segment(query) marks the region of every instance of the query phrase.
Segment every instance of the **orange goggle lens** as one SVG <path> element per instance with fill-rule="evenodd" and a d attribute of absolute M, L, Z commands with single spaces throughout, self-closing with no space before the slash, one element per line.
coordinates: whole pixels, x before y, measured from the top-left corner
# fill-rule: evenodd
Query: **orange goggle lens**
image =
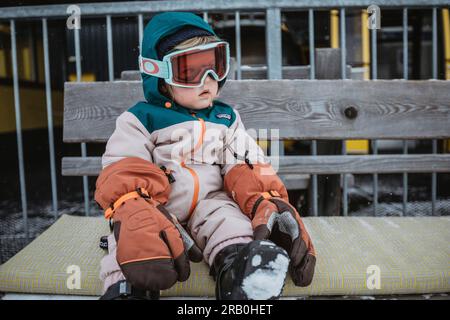
<path fill-rule="evenodd" d="M 172 80 L 174 84 L 187 85 L 194 85 L 192 86 L 200 85 L 205 72 L 212 71 L 217 75 L 219 81 L 223 79 L 226 75 L 228 65 L 227 52 L 227 48 L 225 44 L 220 44 L 215 47 L 207 49 L 184 52 L 177 55 L 172 56 L 170 60 L 172 68 Z"/>

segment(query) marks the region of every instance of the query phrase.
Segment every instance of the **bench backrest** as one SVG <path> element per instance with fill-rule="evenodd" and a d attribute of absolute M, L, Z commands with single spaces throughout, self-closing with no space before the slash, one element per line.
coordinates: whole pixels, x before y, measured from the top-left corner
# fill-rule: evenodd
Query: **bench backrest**
<path fill-rule="evenodd" d="M 247 129 L 278 129 L 280 139 L 436 139 L 450 138 L 450 81 L 406 81 L 384 80 L 373 81 L 341 80 L 229 80 L 224 87 L 220 99 L 238 109 Z M 114 81 L 116 82 L 65 83 L 64 118 L 64 142 L 78 143 L 83 142 L 106 142 L 114 130 L 116 117 L 126 110 L 136 101 L 143 100 L 142 86 L 140 81 Z M 286 156 L 280 158 L 280 173 L 342 173 L 437 172 L 450 171 L 450 155 L 445 154 L 410 155 L 333 156 Z M 63 175 L 96 175 L 101 170 L 99 157 L 83 158 L 72 157 L 63 159 Z"/>

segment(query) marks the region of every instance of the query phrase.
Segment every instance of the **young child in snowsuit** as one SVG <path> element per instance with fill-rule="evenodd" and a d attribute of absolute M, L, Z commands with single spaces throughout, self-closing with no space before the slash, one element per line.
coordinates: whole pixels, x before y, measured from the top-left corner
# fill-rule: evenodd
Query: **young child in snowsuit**
<path fill-rule="evenodd" d="M 97 202 L 105 211 L 105 217 L 114 221 L 113 234 L 108 237 L 109 253 L 101 261 L 101 276 L 105 292 L 125 280 L 136 290 L 158 291 L 169 288 L 178 281 L 185 281 L 190 275 L 189 260 L 196 261 L 203 259 L 210 266 L 211 274 L 216 281 L 216 298 L 221 299 L 266 299 L 280 297 L 288 269 L 295 285 L 306 286 L 312 282 L 316 258 L 313 245 L 298 213 L 289 203 L 287 191 L 282 182 L 265 158 L 262 150 L 246 132 L 238 112 L 230 106 L 215 99 L 225 82 L 229 67 L 229 44 L 220 40 L 209 25 L 193 13 L 171 12 L 155 15 L 145 28 L 141 48 L 140 65 L 145 101 L 139 102 L 118 117 L 115 130 L 109 140 L 102 158 L 103 169 L 97 180 L 95 198 Z M 188 236 L 180 224 L 187 228 Z"/>

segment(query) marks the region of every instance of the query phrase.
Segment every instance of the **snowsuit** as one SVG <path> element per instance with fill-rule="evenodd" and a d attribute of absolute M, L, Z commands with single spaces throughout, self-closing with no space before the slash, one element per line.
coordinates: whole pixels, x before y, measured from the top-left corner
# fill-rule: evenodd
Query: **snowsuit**
<path fill-rule="evenodd" d="M 122 194 L 131 190 L 110 190 L 116 186 L 125 184 L 124 180 L 114 180 L 112 176 L 117 170 L 109 169 L 127 159 L 132 162 L 121 168 L 134 165 L 133 159 L 144 160 L 139 165 L 153 165 L 168 177 L 167 184 L 162 185 L 158 190 L 148 191 L 166 195 L 161 202 L 167 212 L 175 216 L 187 229 L 203 253 L 203 259 L 211 266 L 217 253 L 225 247 L 231 244 L 250 242 L 253 238 L 255 225 L 252 226 L 252 210 L 257 199 L 252 192 L 260 193 L 276 190 L 286 200 L 287 192 L 277 175 L 266 184 L 260 182 L 249 176 L 246 172 L 252 164 L 267 164 L 263 151 L 246 132 L 238 111 L 225 103 L 215 100 L 212 106 L 201 110 L 190 110 L 170 100 L 159 92 L 157 78 L 142 74 L 144 95 L 146 100 L 137 103 L 119 116 L 116 121 L 116 127 L 106 146 L 102 159 L 103 170 L 97 182 L 96 201 L 105 209 Z M 210 26 L 201 19 L 192 19 L 190 15 L 172 13 L 170 22 L 161 17 L 155 16 L 145 28 L 142 44 L 142 56 L 157 59 L 156 45 L 161 38 L 176 31 L 186 25 L 192 25 L 214 33 Z M 115 238 L 112 234 L 109 238 L 109 254 L 104 257 L 101 264 L 101 278 L 104 282 L 104 290 L 117 281 L 125 278 L 116 260 Z M 149 188 L 152 177 L 140 183 L 139 171 L 129 169 L 126 183 L 132 182 L 140 187 Z M 239 190 L 236 181 L 245 186 L 255 184 L 254 190 Z M 224 178 L 228 176 L 228 184 L 224 183 Z M 150 175 L 155 175 L 157 171 L 151 171 Z M 307 244 L 310 251 L 312 245 Z M 110 185 L 114 181 L 114 187 Z"/>

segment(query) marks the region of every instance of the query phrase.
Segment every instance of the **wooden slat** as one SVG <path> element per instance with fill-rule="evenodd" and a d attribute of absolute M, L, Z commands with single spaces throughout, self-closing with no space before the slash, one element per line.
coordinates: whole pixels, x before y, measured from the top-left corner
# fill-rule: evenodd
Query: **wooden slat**
<path fill-rule="evenodd" d="M 418 172 L 450 172 L 450 154 L 421 154 L 393 155 L 350 155 L 298 156 L 287 156 L 280 159 L 279 174 L 299 173 L 318 174 L 329 174 L 352 173 L 356 174 L 379 173 L 384 174 L 389 173 Z"/>
<path fill-rule="evenodd" d="M 89 157 L 85 158 L 77 157 L 64 157 L 62 160 L 62 176 L 80 176 L 84 175 L 93 176 L 97 176 L 100 172 L 102 168 L 101 163 L 101 157 Z M 285 186 L 289 190 L 302 190 L 306 189 L 309 183 L 310 174 L 283 174 L 279 176 L 283 182 Z"/>
<path fill-rule="evenodd" d="M 380 80 L 376 81 L 324 80 L 229 80 L 223 89 L 220 99 L 239 110 L 247 129 L 279 129 L 281 139 L 415 139 L 446 138 L 450 137 L 450 81 L 410 81 Z M 119 81 L 115 82 L 97 82 L 65 83 L 64 142 L 105 142 L 114 130 L 117 116 L 138 101 L 143 100 L 142 86 L 139 81 Z M 352 106 L 357 112 L 356 118 L 352 119 L 345 116 L 344 111 Z"/>
<path fill-rule="evenodd" d="M 372 173 L 391 173 L 414 172 L 450 172 L 450 154 L 404 154 L 400 155 L 361 155 L 342 156 L 338 155 L 332 156 L 281 156 L 278 162 L 276 158 L 270 158 L 273 166 L 280 176 L 304 174 L 328 174 L 351 173 L 357 174 Z M 85 158 L 77 157 L 64 157 L 62 160 L 62 175 L 67 176 L 78 176 L 85 175 L 96 176 L 101 170 L 101 157 L 89 157 Z M 292 180 L 294 177 L 285 178 Z"/>

